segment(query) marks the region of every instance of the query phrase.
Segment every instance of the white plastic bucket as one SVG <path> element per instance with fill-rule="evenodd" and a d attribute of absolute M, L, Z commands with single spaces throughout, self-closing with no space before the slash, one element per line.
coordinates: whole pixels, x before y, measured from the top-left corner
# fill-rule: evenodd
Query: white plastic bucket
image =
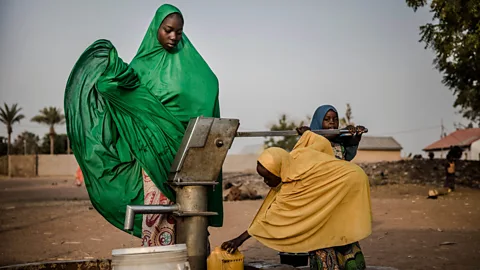
<path fill-rule="evenodd" d="M 156 270 L 160 269 L 165 270 L 191 270 L 188 261 L 186 245 L 184 244 L 179 244 L 177 245 L 149 247 L 118 249 L 112 251 L 112 264 L 113 270 Z"/>

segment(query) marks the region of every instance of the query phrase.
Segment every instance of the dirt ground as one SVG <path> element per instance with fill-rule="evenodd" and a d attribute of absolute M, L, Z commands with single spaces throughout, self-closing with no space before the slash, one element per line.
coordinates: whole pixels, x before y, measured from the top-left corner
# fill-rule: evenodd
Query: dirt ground
<path fill-rule="evenodd" d="M 385 186 L 372 187 L 372 202 L 374 218 L 373 234 L 361 242 L 368 264 L 395 267 L 399 269 L 480 269 L 480 222 L 480 190 L 460 188 L 453 194 L 434 200 L 427 200 L 425 196 L 429 187 L 410 185 L 389 185 Z M 85 187 L 74 187 L 72 179 L 36 179 L 0 179 L 0 265 L 50 260 L 108 258 L 112 249 L 139 246 L 139 240 L 115 228 L 105 221 L 90 205 Z M 212 246 L 216 246 L 236 236 L 245 230 L 262 201 L 225 202 L 225 223 L 223 228 L 210 228 Z M 263 246 L 253 239 L 249 239 L 242 248 L 247 260 L 279 261 L 277 253 Z"/>

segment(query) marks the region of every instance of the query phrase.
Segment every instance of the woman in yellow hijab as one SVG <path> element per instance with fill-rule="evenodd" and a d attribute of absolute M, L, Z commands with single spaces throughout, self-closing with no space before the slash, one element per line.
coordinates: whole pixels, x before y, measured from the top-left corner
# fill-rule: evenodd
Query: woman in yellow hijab
<path fill-rule="evenodd" d="M 368 177 L 360 167 L 352 163 L 335 158 L 330 142 L 325 138 L 310 132 L 308 127 L 303 127 L 297 130 L 302 136 L 290 154 L 281 148 L 268 148 L 258 157 L 257 170 L 258 174 L 263 177 L 266 184 L 272 188 L 251 224 L 248 230 L 238 237 L 222 244 L 222 248 L 230 252 L 234 251 L 245 241 L 252 236 L 265 245 L 280 252 L 300 253 L 309 252 L 311 269 L 365 269 L 365 261 L 358 242 L 371 234 L 371 210 L 370 193 Z"/>

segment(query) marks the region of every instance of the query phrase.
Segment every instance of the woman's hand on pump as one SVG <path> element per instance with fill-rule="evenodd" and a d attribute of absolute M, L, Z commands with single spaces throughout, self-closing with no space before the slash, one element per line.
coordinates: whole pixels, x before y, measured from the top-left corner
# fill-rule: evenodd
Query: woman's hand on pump
<path fill-rule="evenodd" d="M 353 136 L 361 136 L 364 132 L 365 134 L 366 128 L 363 126 L 358 126 L 349 125 L 343 129 L 350 131 L 348 132 Z"/>
<path fill-rule="evenodd" d="M 366 128 L 363 126 L 359 126 L 361 125 L 357 126 L 356 127 L 356 135 L 359 136 L 363 134 L 365 132 Z"/>
<path fill-rule="evenodd" d="M 344 128 L 349 131 L 349 132 L 353 137 L 356 133 L 356 127 L 352 125 L 348 125 L 348 126 Z"/>

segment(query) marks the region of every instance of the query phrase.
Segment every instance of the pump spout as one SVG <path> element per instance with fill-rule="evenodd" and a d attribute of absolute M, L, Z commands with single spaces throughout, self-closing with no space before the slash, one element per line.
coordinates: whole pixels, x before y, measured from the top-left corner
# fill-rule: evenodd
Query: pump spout
<path fill-rule="evenodd" d="M 127 231 L 132 231 L 134 226 L 135 214 L 156 214 L 171 213 L 179 211 L 179 205 L 175 204 L 173 205 L 128 205 L 126 209 L 124 228 Z"/>

